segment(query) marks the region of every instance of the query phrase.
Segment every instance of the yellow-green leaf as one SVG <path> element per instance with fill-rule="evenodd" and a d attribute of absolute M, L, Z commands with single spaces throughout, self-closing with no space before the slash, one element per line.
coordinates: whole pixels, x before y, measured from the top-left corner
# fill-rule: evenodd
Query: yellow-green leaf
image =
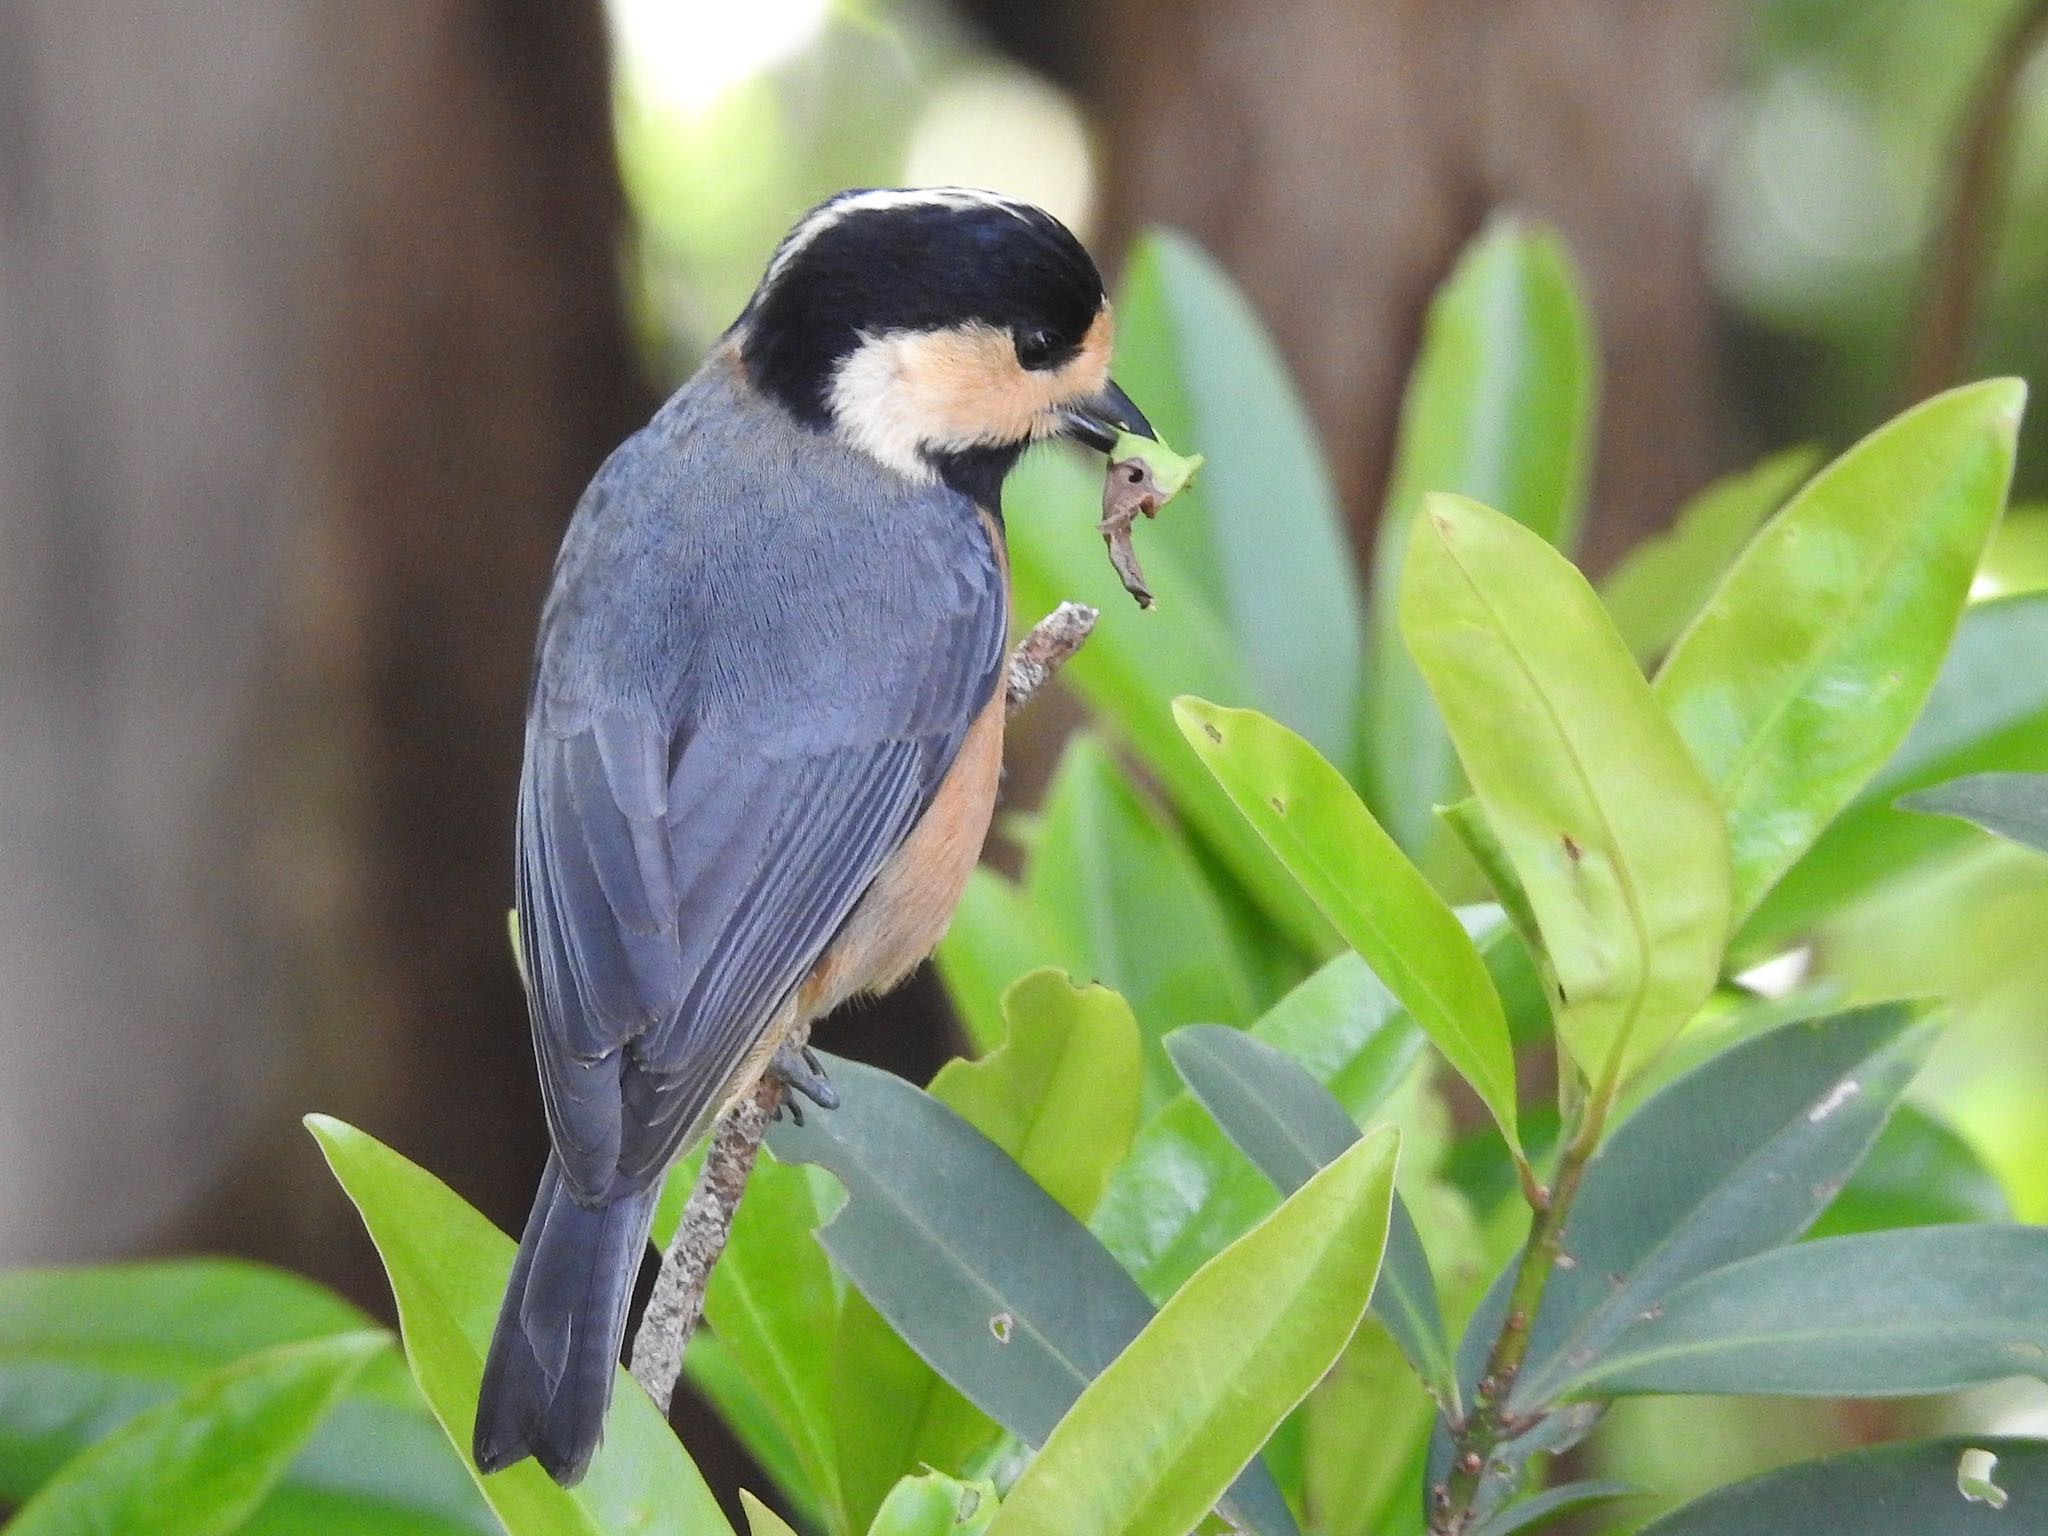
<path fill-rule="evenodd" d="M 2004 378 L 1948 391 L 1897 417 L 1821 471 L 1763 530 L 1672 650 L 1656 680 L 1656 692 L 1724 807 L 1732 844 L 1735 918 L 1744 919 L 1903 741 L 1935 681 L 2010 483 L 2025 384 Z"/>
<path fill-rule="evenodd" d="M 1487 1105 L 1511 1145 L 1518 1148 L 1513 1056 L 1504 1011 L 1482 960 L 1459 920 L 1374 818 L 1342 775 L 1305 740 L 1256 711 L 1229 709 L 1185 696 L 1173 705 L 1182 733 L 1242 813 L 1330 920 Z"/>
<path fill-rule="evenodd" d="M 1461 497 L 1431 496 L 1410 548 L 1401 612 L 1403 634 L 1442 711 L 1461 760 L 1500 847 L 1521 879 L 1551 961 L 1559 1032 L 1575 1060 L 1596 1081 L 1652 1059 L 1711 992 L 1729 927 L 1730 879 L 1726 829 L 1711 791 L 1583 577 L 1539 536 L 1509 518 Z"/>
<path fill-rule="evenodd" d="M 1129 1007 L 1118 994 L 1098 985 L 1075 986 L 1063 973 L 1047 969 L 1023 977 L 1010 988 L 1002 1001 L 1009 1032 L 1003 1047 L 978 1061 L 956 1060 L 944 1066 L 929 1089 L 1006 1152 L 1053 1198 L 1083 1222 L 1090 1215 L 1110 1170 L 1128 1148 L 1136 1129 L 1139 1094 L 1138 1032 Z"/>
<path fill-rule="evenodd" d="M 1318 1173 L 1268 1218 L 1201 1268 L 1079 1398 L 1006 1497 L 988 1536 L 1183 1536 L 1195 1527 L 1286 1415 L 1328 1371 L 1365 1315 L 1390 1218 L 1396 1135 L 1388 1127 L 1368 1136 Z"/>

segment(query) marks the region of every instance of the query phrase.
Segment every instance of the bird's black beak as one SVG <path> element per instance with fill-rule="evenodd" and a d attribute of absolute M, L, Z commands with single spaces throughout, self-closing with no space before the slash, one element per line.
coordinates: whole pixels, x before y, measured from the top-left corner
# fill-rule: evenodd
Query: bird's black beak
<path fill-rule="evenodd" d="M 1156 435 L 1145 416 L 1123 390 L 1112 381 L 1099 394 L 1063 407 L 1064 435 L 1104 452 L 1112 450 L 1119 437 L 1126 432 L 1153 439 Z"/>

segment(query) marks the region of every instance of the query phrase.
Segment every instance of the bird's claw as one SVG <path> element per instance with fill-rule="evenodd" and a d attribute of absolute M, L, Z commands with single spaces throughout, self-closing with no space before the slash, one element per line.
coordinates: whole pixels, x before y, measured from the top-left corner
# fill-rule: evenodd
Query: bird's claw
<path fill-rule="evenodd" d="M 787 1088 L 804 1096 L 821 1109 L 837 1109 L 841 1098 L 826 1076 L 815 1054 L 806 1046 L 800 1053 L 785 1045 L 776 1050 L 769 1064 L 769 1072 Z M 802 1111 L 793 1098 L 784 1098 L 797 1125 L 803 1125 Z"/>

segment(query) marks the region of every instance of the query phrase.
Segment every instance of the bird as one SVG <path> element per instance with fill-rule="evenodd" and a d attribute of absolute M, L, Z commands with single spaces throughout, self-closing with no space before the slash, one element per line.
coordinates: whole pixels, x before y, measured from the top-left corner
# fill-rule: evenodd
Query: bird
<path fill-rule="evenodd" d="M 486 1474 L 531 1457 L 563 1487 L 581 1480 L 600 1444 L 633 1289 L 664 1172 L 734 1098 L 770 1071 L 829 1110 L 836 1096 L 812 1059 L 783 1048 L 795 1027 L 903 980 L 937 944 L 981 851 L 1000 782 L 1010 608 L 1001 485 L 1029 446 L 1059 438 L 1108 452 L 1124 433 L 1155 434 L 1110 373 L 1114 318 L 1096 263 L 1063 223 L 1036 206 L 988 191 L 948 187 L 845 191 L 804 214 L 773 252 L 755 292 L 699 368 L 599 469 L 570 518 L 539 620 L 516 812 L 516 908 L 532 1038 L 551 1149 L 511 1272 L 482 1377 L 472 1456 Z"/>

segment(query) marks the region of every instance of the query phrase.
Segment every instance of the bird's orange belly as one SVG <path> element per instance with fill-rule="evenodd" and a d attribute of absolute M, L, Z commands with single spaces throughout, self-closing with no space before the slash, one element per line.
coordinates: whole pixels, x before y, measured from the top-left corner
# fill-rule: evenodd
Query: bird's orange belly
<path fill-rule="evenodd" d="M 999 679 L 991 699 L 968 730 L 953 763 L 927 811 L 900 848 L 886 862 L 798 993 L 797 1018 L 816 1019 L 853 995 L 889 989 L 909 974 L 930 952 L 942 936 L 982 850 L 992 815 L 1000 779 L 1005 717 L 1005 691 Z"/>

